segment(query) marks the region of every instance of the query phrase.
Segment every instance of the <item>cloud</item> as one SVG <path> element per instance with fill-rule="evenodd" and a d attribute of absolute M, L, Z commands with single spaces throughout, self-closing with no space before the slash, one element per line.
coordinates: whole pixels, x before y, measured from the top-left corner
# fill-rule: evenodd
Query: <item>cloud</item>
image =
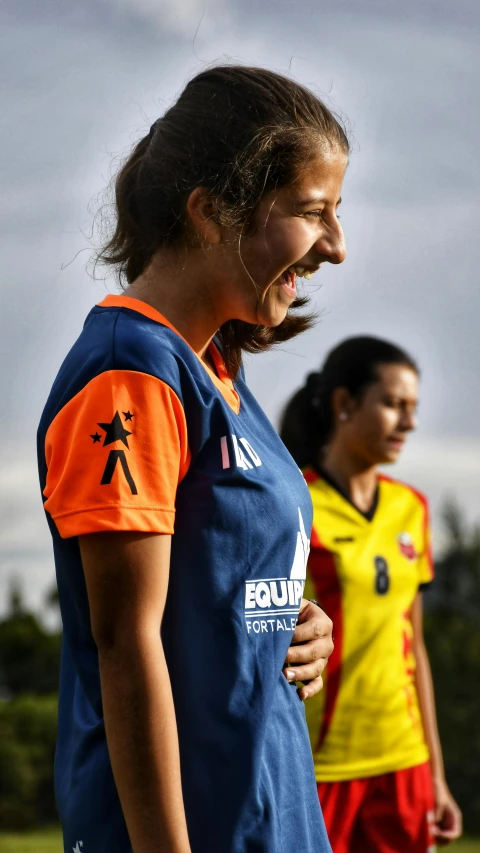
<path fill-rule="evenodd" d="M 170 32 L 174 34 L 192 38 L 205 19 L 207 24 L 212 21 L 226 25 L 229 19 L 228 4 L 219 0 L 179 0 L 136 0 L 103 0 L 109 4 L 116 13 L 126 13 L 151 25 L 160 33 Z"/>

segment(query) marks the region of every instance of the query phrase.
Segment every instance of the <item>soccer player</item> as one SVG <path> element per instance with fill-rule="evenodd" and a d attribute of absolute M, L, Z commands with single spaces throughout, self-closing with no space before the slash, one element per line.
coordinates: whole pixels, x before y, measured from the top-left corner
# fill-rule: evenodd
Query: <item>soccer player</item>
<path fill-rule="evenodd" d="M 344 237 L 336 213 L 348 155 L 348 141 L 338 121 L 313 94 L 288 79 L 262 69 L 215 67 L 200 73 L 135 148 L 115 180 L 116 228 L 100 257 L 115 267 L 127 289 L 94 307 L 54 382 L 39 428 L 39 466 L 46 513 L 52 535 L 64 631 L 55 778 L 65 849 L 69 853 L 277 853 L 330 851 L 318 800 L 304 708 L 297 694 L 296 679 L 311 682 L 300 689 L 300 699 L 317 692 L 331 647 L 331 620 L 302 598 L 312 517 L 310 496 L 304 479 L 244 382 L 241 351 L 261 351 L 304 330 L 312 321 L 289 310 L 304 304 L 297 300 L 296 275 L 308 275 L 325 262 L 340 264 L 345 256 Z M 297 674 L 287 664 L 302 663 Z"/>
<path fill-rule="evenodd" d="M 308 566 L 307 596 L 314 596 L 333 620 L 335 646 L 326 675 L 326 688 L 306 707 L 319 796 L 334 853 L 424 853 L 460 837 L 462 816 L 447 787 L 435 715 L 432 681 L 422 630 L 422 590 L 433 578 L 427 501 L 416 489 L 378 473 L 378 465 L 396 461 L 411 430 L 415 428 L 419 370 L 409 355 L 391 343 L 372 337 L 355 337 L 345 341 L 330 352 L 321 371 L 309 375 L 305 385 L 292 397 L 283 417 L 281 436 L 307 478 L 314 509 L 312 544 Z"/>

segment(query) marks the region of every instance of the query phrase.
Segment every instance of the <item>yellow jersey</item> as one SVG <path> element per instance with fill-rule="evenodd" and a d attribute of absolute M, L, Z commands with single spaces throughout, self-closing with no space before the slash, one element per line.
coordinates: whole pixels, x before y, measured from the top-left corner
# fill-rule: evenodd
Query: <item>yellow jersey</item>
<path fill-rule="evenodd" d="M 334 649 L 324 675 L 325 689 L 305 704 L 317 781 L 339 781 L 373 776 L 408 768 L 427 761 L 429 756 L 422 725 L 415 685 L 415 661 L 412 651 L 411 608 L 420 586 L 433 580 L 433 571 L 427 501 L 419 492 L 400 482 L 380 475 L 375 502 L 370 513 L 363 515 L 325 474 L 308 469 L 305 474 L 313 502 L 313 527 L 305 597 L 315 598 L 333 621 Z"/>

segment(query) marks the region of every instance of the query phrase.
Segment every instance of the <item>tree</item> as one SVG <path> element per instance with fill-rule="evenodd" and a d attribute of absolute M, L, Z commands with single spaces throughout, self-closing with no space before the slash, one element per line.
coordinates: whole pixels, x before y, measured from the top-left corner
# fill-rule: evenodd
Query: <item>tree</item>
<path fill-rule="evenodd" d="M 8 697 L 23 694 L 44 694 L 55 693 L 58 689 L 61 642 L 61 632 L 48 632 L 41 624 L 35 615 L 25 609 L 21 592 L 18 582 L 11 586 L 9 611 L 5 619 L 0 622 L 0 689 L 3 695 Z"/>
<path fill-rule="evenodd" d="M 472 833 L 480 831 L 480 730 L 478 723 L 480 716 L 480 695 L 479 684 L 480 662 L 480 528 L 469 530 L 458 507 L 449 501 L 444 508 L 443 518 L 448 538 L 447 549 L 435 565 L 436 577 L 431 589 L 425 595 L 425 637 L 431 663 L 436 695 L 438 719 L 448 781 L 463 810 L 466 829 Z"/>

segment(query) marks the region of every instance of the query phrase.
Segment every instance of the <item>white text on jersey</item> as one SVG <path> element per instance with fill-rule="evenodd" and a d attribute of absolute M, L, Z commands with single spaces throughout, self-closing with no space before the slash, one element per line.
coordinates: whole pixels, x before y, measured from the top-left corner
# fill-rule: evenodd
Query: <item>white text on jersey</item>
<path fill-rule="evenodd" d="M 220 440 L 220 446 L 223 470 L 231 467 L 228 437 L 230 438 L 236 465 L 244 470 L 252 469 L 262 465 L 261 459 L 246 439 L 242 437 L 238 438 L 234 433 L 229 436 L 223 436 Z"/>

